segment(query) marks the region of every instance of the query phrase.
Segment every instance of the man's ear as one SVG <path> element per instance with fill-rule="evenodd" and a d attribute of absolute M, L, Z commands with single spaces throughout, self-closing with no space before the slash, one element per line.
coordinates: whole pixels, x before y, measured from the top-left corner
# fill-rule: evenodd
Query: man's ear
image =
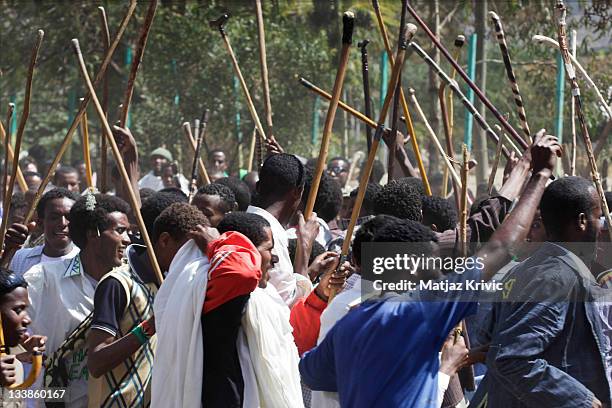
<path fill-rule="evenodd" d="M 588 218 L 586 214 L 582 213 L 580 213 L 577 218 L 577 220 L 576 224 L 579 231 L 584 232 L 588 227 Z"/>
<path fill-rule="evenodd" d="M 172 238 L 170 234 L 167 232 L 162 232 L 158 238 L 156 244 L 160 249 L 167 248 Z"/>
<path fill-rule="evenodd" d="M 438 226 L 437 228 L 436 224 L 432 223 L 430 227 L 433 230 L 431 231 L 438 232 Z"/>
<path fill-rule="evenodd" d="M 238 203 L 236 202 L 234 202 L 232 206 L 232 207 L 229 212 L 234 212 L 238 211 L 239 207 L 238 208 Z"/>

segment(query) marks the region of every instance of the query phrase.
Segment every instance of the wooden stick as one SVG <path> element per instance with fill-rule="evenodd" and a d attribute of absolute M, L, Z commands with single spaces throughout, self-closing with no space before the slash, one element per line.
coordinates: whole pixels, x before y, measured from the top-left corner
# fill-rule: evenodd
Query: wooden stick
<path fill-rule="evenodd" d="M 83 150 L 83 155 L 86 168 L 86 179 L 87 185 L 90 190 L 93 190 L 94 187 L 93 180 L 91 163 L 90 152 L 89 136 L 87 115 L 86 112 L 83 115 L 81 123 L 82 134 L 83 142 L 82 140 Z"/>
<path fill-rule="evenodd" d="M 23 107 L 17 131 L 12 165 L 11 178 L 8 184 L 5 196 L 5 203 L 6 213 L 3 213 L 2 221 L 0 225 L 0 249 L 3 248 L 6 231 L 7 231 L 11 200 L 19 167 L 19 155 L 26 125 L 30 112 L 30 105 L 32 93 L 32 86 L 35 66 L 38 58 L 38 54 L 41 46 L 44 35 L 44 31 L 39 29 L 37 33 L 37 38 L 32 50 L 27 75 L 26 86 Z M 3 260 L 10 263 L 10 259 L 5 257 Z M 3 261 L 3 267 L 8 267 Z"/>
<path fill-rule="evenodd" d="M 351 47 L 354 19 L 354 14 L 348 11 L 343 14 L 343 27 L 342 46 L 340 54 L 340 60 L 336 75 L 332 93 L 332 99 L 329 105 L 323 132 L 319 154 L 316 166 L 314 171 L 309 194 L 304 211 L 304 219 L 308 220 L 312 214 L 318 191 L 321 178 L 326 166 L 329 144 L 331 137 L 334 120 L 342 90 Z"/>
<path fill-rule="evenodd" d="M 370 41 L 366 39 L 358 43 L 358 47 L 359 47 L 361 51 L 362 73 L 362 78 L 364 93 L 364 102 L 365 116 L 369 118 L 372 116 L 371 101 L 370 93 L 369 72 L 367 46 Z M 372 131 L 371 127 L 367 126 L 365 127 L 366 133 L 367 151 L 369 152 L 371 146 L 372 140 Z"/>
<path fill-rule="evenodd" d="M 462 247 L 462 256 L 466 258 L 468 254 L 467 231 L 468 205 L 468 184 L 467 180 L 469 168 L 468 161 L 469 163 L 469 157 L 467 145 L 463 144 L 462 147 L 462 159 L 463 157 L 461 173 L 461 196 L 460 219 L 460 236 Z"/>
<path fill-rule="evenodd" d="M 134 89 L 136 76 L 140 65 L 142 61 L 148 37 L 156 11 L 157 5 L 157 0 L 150 0 L 149 7 L 142 26 L 136 48 L 135 54 L 131 66 L 123 102 L 123 110 L 120 119 L 120 127 L 126 127 L 129 109 Z"/>
<path fill-rule="evenodd" d="M 497 132 L 501 135 L 503 132 L 503 142 L 507 145 L 514 151 L 517 156 L 518 157 L 522 157 L 523 153 L 514 143 L 510 138 L 503 130 L 500 125 L 496 124 L 493 125 L 493 126 Z M 503 147 L 502 150 L 503 152 Z"/>
<path fill-rule="evenodd" d="M 420 151 L 416 134 L 405 96 L 402 88 L 400 86 L 400 94 L 399 96 L 409 134 L 411 135 L 410 139 L 426 194 L 428 195 L 432 195 L 431 187 L 429 183 Z M 378 24 L 390 64 L 393 68 L 394 62 L 393 55 L 389 41 L 387 32 L 380 9 L 379 10 L 378 0 L 372 2 Z M 406 7 L 402 6 L 404 10 Z"/>
<path fill-rule="evenodd" d="M 99 147 L 100 155 L 100 193 L 106 193 L 108 184 L 107 179 L 107 147 L 106 138 L 101 134 Z M 111 44 L 107 18 L 104 7 L 98 7 L 101 23 L 102 41 L 104 48 L 104 52 L 107 53 Z M 108 75 L 103 75 L 103 87 L 102 106 L 107 118 L 108 118 L 109 88 Z"/>
<path fill-rule="evenodd" d="M 499 140 L 497 145 L 495 157 L 493 162 L 491 171 L 488 182 L 488 189 L 487 189 L 489 196 L 491 196 L 495 178 L 500 159 L 502 151 L 502 149 L 505 133 L 501 132 L 499 138 Z"/>
<path fill-rule="evenodd" d="M 259 46 L 260 60 L 263 90 L 265 115 L 266 115 L 267 130 L 267 134 L 272 136 L 273 134 L 272 109 L 271 104 L 269 84 L 266 51 L 265 35 L 263 15 L 261 0 L 255 0 L 256 15 L 257 21 Z"/>
<path fill-rule="evenodd" d="M 592 145 L 583 111 L 582 101 L 580 93 L 580 90 L 568 48 L 566 34 L 566 15 L 567 9 L 562 0 L 557 0 L 555 9 L 557 13 L 558 35 L 559 47 L 564 63 L 566 73 L 571 85 L 572 95 L 575 101 L 576 112 L 580 126 L 582 136 L 590 166 L 591 174 L 602 203 L 601 203 L 605 218 L 609 226 L 612 226 L 612 220 L 605 196 L 593 151 Z M 608 228 L 611 241 L 612 239 L 612 228 Z"/>
<path fill-rule="evenodd" d="M 28 190 L 27 184 L 23 175 L 22 171 L 18 166 L 17 175 L 17 183 L 19 184 L 19 188 L 24 192 Z M 4 128 L 0 120 L 0 140 L 2 143 L 6 143 L 6 136 Z M 12 147 L 9 143 L 7 151 L 9 158 L 10 163 L 14 158 L 14 152 Z M 6 190 L 7 184 L 5 184 L 5 192 Z M 8 173 L 8 164 L 6 170 Z M 8 174 L 7 177 L 8 180 Z"/>
<path fill-rule="evenodd" d="M 246 83 L 240 69 L 236 58 L 226 33 L 223 26 L 229 17 L 229 15 L 225 14 L 219 19 L 209 23 L 211 27 L 217 28 L 221 35 L 225 47 L 230 57 L 232 65 L 238 78 L 246 100 L 248 108 L 258 132 L 265 141 L 267 138 L 259 118 L 256 111 Z"/>
<path fill-rule="evenodd" d="M 476 121 L 493 141 L 497 144 L 499 138 L 476 109 L 473 105 L 461 91 L 458 86 L 457 82 L 450 79 L 450 78 L 420 46 L 413 41 L 408 45 L 414 49 L 419 56 L 434 70 L 443 81 L 447 82 L 447 86 L 460 98 L 463 104 L 474 117 Z M 508 158 L 509 154 L 504 148 L 504 155 Z M 520 139 L 521 143 L 525 144 L 524 140 Z"/>
<path fill-rule="evenodd" d="M 595 92 L 602 108 L 604 109 L 608 117 L 608 120 L 612 120 L 612 109 L 603 96 L 598 88 L 585 70 L 576 58 L 569 54 L 569 59 L 574 67 L 579 71 L 586 81 L 587 85 L 591 87 Z M 532 41 L 543 43 L 553 47 L 559 49 L 559 43 L 553 39 L 542 35 L 535 35 L 532 37 Z"/>
<path fill-rule="evenodd" d="M 202 119 L 202 127 L 198 133 L 196 140 L 196 146 L 194 150 L 194 157 L 192 162 L 192 166 L 190 174 L 191 179 L 190 183 L 189 202 L 191 203 L 197 189 L 197 169 L 198 161 L 200 158 L 201 149 L 205 131 L 206 131 L 209 118 L 209 110 L 205 109 Z"/>
<path fill-rule="evenodd" d="M 445 94 L 443 85 L 445 81 L 441 81 L 442 83 L 439 89 L 438 96 L 441 109 L 442 118 L 445 135 L 446 147 L 446 154 L 450 159 L 451 167 L 454 160 L 454 151 L 452 143 L 452 138 L 449 120 L 449 114 L 446 107 Z M 460 209 L 459 192 L 459 187 L 454 178 L 452 184 L 457 209 Z M 445 166 L 444 171 L 444 175 L 448 176 L 449 168 Z M 442 180 L 445 182 L 447 180 Z M 445 194 L 442 196 L 446 196 Z"/>
<path fill-rule="evenodd" d="M 384 124 L 400 75 L 404 62 L 407 44 L 412 38 L 416 31 L 416 26 L 408 23 L 400 33 L 400 37 L 398 43 L 398 48 L 393 68 L 387 89 L 387 92 L 379 115 L 378 126 L 376 130 L 366 164 L 361 174 L 357 195 L 353 207 L 349 224 L 346 233 L 346 238 L 343 243 L 340 261 L 337 267 L 340 267 L 348 255 L 352 239 L 351 239 L 359 216 L 374 163 L 379 143 L 384 131 Z M 330 302 L 336 294 L 333 289 L 329 297 Z"/>
<path fill-rule="evenodd" d="M 461 68 L 459 64 L 455 62 L 450 54 L 441 43 L 440 41 L 410 5 L 408 5 L 408 11 L 422 28 L 427 35 L 458 73 L 470 87 L 482 102 L 497 119 L 508 132 L 523 149 L 527 149 L 528 145 L 520 136 L 516 131 L 505 119 L 501 114 L 469 77 L 465 71 Z M 497 139 L 495 141 L 497 144 Z"/>
<path fill-rule="evenodd" d="M 362 113 L 340 100 L 338 102 L 338 107 L 344 110 L 358 119 L 371 128 L 376 129 L 378 125 L 375 121 L 366 115 Z M 327 92 L 316 86 L 309 81 L 302 77 L 300 77 L 299 80 L 300 84 L 317 94 L 326 99 L 331 100 L 333 96 Z"/>
<path fill-rule="evenodd" d="M 253 162 L 255 158 L 255 152 L 257 144 L 258 134 L 257 129 L 255 126 L 253 130 L 249 151 L 248 161 L 247 172 L 251 172 L 253 168 Z M 256 165 L 259 166 L 259 164 Z"/>
<path fill-rule="evenodd" d="M 191 130 L 191 126 L 189 122 L 183 123 L 183 130 L 195 155 L 196 147 L 196 143 L 192 135 Z M 205 166 L 203 160 L 198 156 L 198 167 L 201 179 L 203 180 L 204 184 L 210 184 L 211 182 Z"/>
<path fill-rule="evenodd" d="M 8 132 L 3 139 L 4 149 L 4 167 L 2 173 L 2 182 L 0 198 L 2 201 L 3 209 L 3 213 L 9 210 L 6 207 L 6 195 L 8 183 L 9 156 L 12 161 L 12 157 L 9 153 L 9 148 L 11 148 L 11 136 L 10 131 L 11 123 L 14 111 L 15 103 L 9 103 L 8 107 L 7 116 L 7 120 L 6 120 Z"/>
<path fill-rule="evenodd" d="M 575 177 L 576 173 L 576 163 L 577 141 L 577 137 L 575 115 L 575 102 L 572 97 L 570 100 L 570 115 L 571 131 L 572 141 L 570 163 L 570 175 Z M 577 53 L 576 45 L 577 47 L 577 31 L 572 29 L 571 46 L 571 55 L 575 60 Z"/>
<path fill-rule="evenodd" d="M 450 146 L 452 146 L 454 123 L 454 116 L 453 93 L 452 91 L 447 94 L 448 119 L 450 142 Z M 465 42 L 465 36 L 461 35 L 458 35 L 455 40 L 454 44 L 455 48 L 455 52 L 453 58 L 457 63 L 459 60 L 462 48 Z M 446 197 L 448 190 L 448 170 L 445 166 L 443 177 L 442 196 Z M 451 71 L 451 79 L 454 80 L 456 75 L 456 71 L 453 67 Z M 445 89 L 447 85 L 445 81 L 441 81 L 440 87 Z M 454 158 L 454 151 L 452 155 Z"/>
<path fill-rule="evenodd" d="M 529 143 L 533 142 L 527 120 L 523 101 L 520 92 L 516 77 L 513 70 L 503 28 L 499 17 L 495 12 L 491 11 L 489 13 L 494 25 L 506 72 L 514 97 L 515 103 L 517 107 L 519 120 L 523 131 L 525 134 L 525 140 Z"/>
<path fill-rule="evenodd" d="M 80 71 L 86 84 L 97 113 L 102 124 L 105 135 L 111 147 L 119 171 L 125 185 L 129 200 L 143 239 L 145 243 L 148 256 L 159 284 L 161 285 L 163 281 L 163 277 L 150 239 L 138 204 L 138 199 L 132 187 L 130 179 L 123 162 L 121 153 L 117 145 L 103 110 L 98 99 L 86 68 L 82 53 L 77 39 L 73 39 L 72 42 L 75 53 L 78 59 Z"/>
<path fill-rule="evenodd" d="M 36 206 L 46 187 L 55 173 L 55 171 L 65 151 L 71 142 L 73 134 L 79 125 L 83 115 L 87 108 L 91 95 L 86 94 L 84 100 L 81 104 L 78 111 L 73 120 L 65 136 L 55 157 L 50 166 L 46 176 L 43 179 L 25 217 L 24 224 L 28 224 L 31 220 L 35 212 Z M 136 0 L 131 0 L 126 14 L 121 22 L 115 38 L 105 55 L 104 59 L 94 80 L 94 87 L 98 86 L 104 76 L 106 70 L 112 58 L 113 54 L 123 35 L 130 19 L 136 7 Z"/>
<path fill-rule="evenodd" d="M 408 93 L 409 93 L 409 97 L 412 103 L 424 124 L 427 130 L 431 140 L 432 140 L 437 148 L 439 153 L 442 157 L 454 181 L 458 187 L 462 187 L 459 175 L 456 172 L 453 166 L 445 152 L 436 135 L 434 131 L 431 127 L 429 123 L 416 98 L 414 89 L 409 88 Z"/>

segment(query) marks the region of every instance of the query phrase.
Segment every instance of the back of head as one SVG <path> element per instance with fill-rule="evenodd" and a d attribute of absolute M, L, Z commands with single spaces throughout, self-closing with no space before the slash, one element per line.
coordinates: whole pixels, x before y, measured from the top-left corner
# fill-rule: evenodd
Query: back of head
<path fill-rule="evenodd" d="M 244 235 L 256 246 L 258 246 L 267 240 L 267 234 L 264 228 L 270 228 L 270 224 L 262 217 L 256 214 L 240 212 L 234 212 L 227 215 L 220 223 L 217 227 L 218 230 L 221 234 L 232 231 L 238 232 Z"/>
<path fill-rule="evenodd" d="M 420 221 L 422 217 L 421 210 L 421 194 L 411 185 L 393 180 L 384 186 L 380 192 L 376 195 L 375 212 L 378 214 L 385 214 L 394 216 L 403 219 L 415 221 Z"/>
<path fill-rule="evenodd" d="M 368 183 L 366 189 L 362 205 L 362 212 L 364 216 L 371 215 L 375 214 L 375 210 L 376 198 L 377 194 L 382 190 L 382 186 L 377 183 Z M 358 192 L 358 188 L 355 189 L 350 192 L 350 198 L 356 198 Z"/>
<path fill-rule="evenodd" d="M 64 188 L 57 187 L 50 190 L 43 194 L 36 207 L 37 214 L 39 219 L 43 219 L 46 206 L 51 200 L 65 198 L 75 201 L 79 200 L 79 195 Z"/>
<path fill-rule="evenodd" d="M 570 224 L 575 223 L 580 213 L 589 214 L 594 210 L 594 203 L 592 197 L 595 188 L 592 182 L 581 177 L 568 177 L 560 178 L 548 185 L 543 194 L 540 204 L 540 210 L 543 223 L 547 232 L 552 239 L 559 240 L 563 240 L 563 231 Z"/>
<path fill-rule="evenodd" d="M 16 275 L 13 271 L 2 267 L 0 267 L 0 305 L 3 301 L 4 296 L 10 293 L 14 290 L 19 287 L 27 288 L 28 285 L 24 278 L 20 275 Z"/>
<path fill-rule="evenodd" d="M 410 186 L 416 190 L 422 197 L 426 196 L 425 191 L 422 180 L 420 178 L 412 177 L 402 177 L 404 178 L 397 179 L 397 182 L 401 184 Z"/>
<path fill-rule="evenodd" d="M 305 178 L 305 172 L 304 167 L 298 159 L 293 155 L 283 153 L 269 156 L 264 162 L 259 174 L 259 180 L 257 184 L 257 199 L 258 203 L 264 202 L 268 203 L 282 200 L 288 193 L 296 189 L 300 189 L 304 186 Z"/>
<path fill-rule="evenodd" d="M 314 212 L 316 212 L 318 216 L 326 222 L 333 220 L 338 214 L 342 205 L 342 190 L 338 182 L 324 172 L 321 178 L 314 207 Z M 314 170 L 306 168 L 304 190 L 302 197 L 302 207 L 305 208 L 312 183 L 314 175 Z"/>
<path fill-rule="evenodd" d="M 159 192 L 172 194 L 176 196 L 178 201 L 184 202 L 188 201 L 188 197 L 187 196 L 180 188 L 176 187 L 166 187 L 158 191 Z"/>
<path fill-rule="evenodd" d="M 104 194 L 88 194 L 78 199 L 72 207 L 69 216 L 69 235 L 72 241 L 82 250 L 86 248 L 88 231 L 101 231 L 106 230 L 110 224 L 108 218 L 109 213 L 117 212 L 127 214 L 131 211 L 130 206 L 123 200 L 115 196 Z"/>
<path fill-rule="evenodd" d="M 61 165 L 55 172 L 54 176 L 54 180 L 56 180 L 61 176 L 69 174 L 77 174 L 78 176 L 78 170 L 71 166 Z"/>
<path fill-rule="evenodd" d="M 458 219 L 457 213 L 454 205 L 444 198 L 436 196 L 424 196 L 422 199 L 423 224 L 429 227 L 435 226 L 435 231 L 442 232 L 456 227 Z"/>
<path fill-rule="evenodd" d="M 223 211 L 226 212 L 232 211 L 237 203 L 234 193 L 230 188 L 225 185 L 217 183 L 212 183 L 204 186 L 198 189 L 197 193 L 198 195 L 202 194 L 205 195 L 218 196 L 220 199 L 223 207 Z"/>
<path fill-rule="evenodd" d="M 153 194 L 142 203 L 141 212 L 142 217 L 148 232 L 149 236 L 153 235 L 154 224 L 157 217 L 167 208 L 176 203 L 187 203 L 188 199 L 184 195 L 180 195 L 173 192 L 166 192 L 160 191 Z"/>
<path fill-rule="evenodd" d="M 213 183 L 220 184 L 226 186 L 230 188 L 234 194 L 235 199 L 238 205 L 238 209 L 241 211 L 246 211 L 251 202 L 251 194 L 249 188 L 247 184 L 241 180 L 235 177 L 225 177 L 217 180 Z"/>
<path fill-rule="evenodd" d="M 308 263 L 308 265 L 312 264 L 317 256 L 321 255 L 325 252 L 325 248 L 319 243 L 315 240 L 313 243 L 312 249 Z M 297 239 L 292 238 L 288 240 L 288 249 L 290 258 L 292 263 L 294 263 L 297 244 Z"/>
<path fill-rule="evenodd" d="M 387 215 L 379 215 L 362 224 L 355 234 L 352 245 L 353 259 L 357 266 L 361 266 L 362 257 L 361 259 L 362 248 L 361 245 L 372 241 L 377 232 L 384 226 L 388 224 L 400 221 L 399 218 Z"/>
<path fill-rule="evenodd" d="M 152 239 L 153 243 L 157 242 L 161 234 L 165 232 L 169 234 L 176 242 L 181 243 L 188 239 L 187 234 L 191 231 L 195 230 L 198 225 L 207 226 L 208 222 L 201 212 L 195 207 L 183 202 L 174 202 L 162 211 L 154 221 L 152 228 Z"/>
<path fill-rule="evenodd" d="M 410 247 L 406 249 L 411 256 L 426 256 L 433 255 L 436 248 L 437 236 L 431 229 L 418 222 L 404 219 L 394 222 L 388 223 L 380 228 L 373 237 L 372 242 L 381 242 L 388 243 L 392 242 L 401 243 L 411 243 Z"/>

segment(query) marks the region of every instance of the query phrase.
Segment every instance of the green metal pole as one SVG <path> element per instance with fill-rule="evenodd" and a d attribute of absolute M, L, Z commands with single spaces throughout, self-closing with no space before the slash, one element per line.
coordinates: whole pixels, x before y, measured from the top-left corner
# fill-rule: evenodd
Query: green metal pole
<path fill-rule="evenodd" d="M 126 49 L 125 60 L 125 64 L 127 68 L 128 76 L 132 62 L 132 49 L 129 45 Z M 128 113 L 126 123 L 126 127 L 130 128 L 131 126 L 131 110 L 128 110 Z"/>
<path fill-rule="evenodd" d="M 477 33 L 472 33 L 469 39 L 467 65 L 467 74 L 472 81 L 475 81 L 476 65 Z M 464 142 L 470 152 L 472 149 L 473 117 L 470 112 L 466 108 L 465 113 Z M 467 96 L 468 99 L 473 105 L 474 101 L 474 91 L 468 87 Z"/>
<path fill-rule="evenodd" d="M 563 60 L 560 53 L 557 53 L 557 77 L 556 100 L 555 125 L 555 135 L 559 138 L 559 143 L 563 143 L 563 114 L 564 102 L 565 80 L 565 69 Z"/>
<path fill-rule="evenodd" d="M 388 57 L 386 51 L 381 52 L 381 69 L 380 92 L 380 104 L 381 110 L 384 103 L 384 99 L 387 92 L 388 80 L 389 82 L 388 73 Z"/>
<path fill-rule="evenodd" d="M 316 146 L 319 132 L 320 119 L 319 114 L 320 97 L 317 95 L 314 100 L 313 111 L 313 122 L 311 136 L 311 142 L 312 146 Z"/>

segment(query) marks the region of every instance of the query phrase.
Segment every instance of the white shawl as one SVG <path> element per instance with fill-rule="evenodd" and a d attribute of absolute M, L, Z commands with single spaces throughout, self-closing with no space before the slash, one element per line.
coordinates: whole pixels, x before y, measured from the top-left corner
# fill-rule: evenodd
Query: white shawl
<path fill-rule="evenodd" d="M 201 322 L 201 316 L 207 288 L 209 261 L 191 239 L 179 250 L 171 263 L 167 277 L 157 293 L 154 305 L 155 320 L 158 342 L 153 368 L 151 407 L 200 407 L 203 379 L 203 342 Z"/>

